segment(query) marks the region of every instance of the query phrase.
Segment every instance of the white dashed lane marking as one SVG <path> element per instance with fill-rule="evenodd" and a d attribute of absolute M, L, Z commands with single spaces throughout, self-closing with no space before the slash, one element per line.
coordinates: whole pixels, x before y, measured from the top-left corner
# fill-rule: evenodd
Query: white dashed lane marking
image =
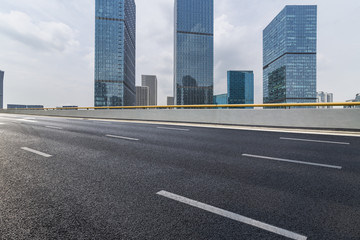
<path fill-rule="evenodd" d="M 127 137 L 122 136 L 110 135 L 106 135 L 106 137 L 114 138 L 127 140 L 134 141 L 139 141 L 139 139 Z"/>
<path fill-rule="evenodd" d="M 309 142 L 322 143 L 334 144 L 345 145 L 350 145 L 350 143 L 346 142 L 341 142 L 327 141 L 319 140 L 305 139 L 293 138 L 289 138 L 281 137 L 280 139 L 282 140 L 297 141 Z"/>
<path fill-rule="evenodd" d="M 263 156 L 248 154 L 242 154 L 242 156 L 252 158 L 263 159 L 275 161 L 293 163 L 298 164 L 309 165 L 313 166 L 330 168 L 337 169 L 342 169 L 342 167 L 340 166 L 331 165 L 323 164 L 318 163 L 301 161 L 295 160 L 286 159 L 278 158 Z"/>
<path fill-rule="evenodd" d="M 169 130 L 180 131 L 189 131 L 189 129 L 176 128 L 164 127 L 156 127 L 159 129 Z"/>
<path fill-rule="evenodd" d="M 35 154 L 48 158 L 53 156 L 33 149 L 25 147 L 22 147 L 21 149 Z"/>
<path fill-rule="evenodd" d="M 53 126 L 45 126 L 46 128 L 55 129 L 61 130 L 64 128 Z"/>
<path fill-rule="evenodd" d="M 245 224 L 246 224 L 274 233 L 281 236 L 296 240 L 306 240 L 307 237 L 287 230 L 265 223 L 231 212 L 206 204 L 197 201 L 178 195 L 165 191 L 161 191 L 156 194 L 188 205 L 213 213 Z"/>

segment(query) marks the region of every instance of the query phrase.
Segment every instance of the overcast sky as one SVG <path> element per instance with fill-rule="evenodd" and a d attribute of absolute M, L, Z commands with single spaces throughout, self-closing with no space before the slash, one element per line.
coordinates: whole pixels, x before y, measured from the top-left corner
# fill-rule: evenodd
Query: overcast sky
<path fill-rule="evenodd" d="M 5 71 L 4 92 L 4 104 L 12 103 L 25 104 L 42 104 L 46 107 L 52 107 L 66 105 L 93 106 L 94 78 L 94 44 L 95 0 L 1 0 L 0 19 L 0 70 Z M 360 0 L 355 0 L 226 0 L 215 0 L 215 94 L 226 93 L 226 70 L 253 70 L 255 75 L 255 103 L 262 103 L 262 31 L 267 25 L 287 4 L 318 4 L 318 68 L 317 85 L 318 91 L 334 92 L 334 101 L 342 101 L 354 98 L 356 93 L 360 92 L 360 13 Z M 166 96 L 172 96 L 173 76 L 173 10 L 174 0 L 136 0 L 137 10 L 137 36 L 136 83 L 140 86 L 141 74 L 158 75 L 158 104 L 166 104 Z"/>

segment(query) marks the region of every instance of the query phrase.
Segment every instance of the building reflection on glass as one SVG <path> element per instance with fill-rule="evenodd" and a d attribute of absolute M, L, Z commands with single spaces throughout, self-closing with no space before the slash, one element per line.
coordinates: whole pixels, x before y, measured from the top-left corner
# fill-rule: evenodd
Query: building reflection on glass
<path fill-rule="evenodd" d="M 175 0 L 175 47 L 174 80 L 174 90 L 175 104 L 180 105 L 208 104 L 212 104 L 213 100 L 213 60 L 214 56 L 213 17 L 213 0 Z"/>
<path fill-rule="evenodd" d="M 313 5 L 294 6 L 290 5 L 285 7 L 263 31 L 263 99 L 264 103 L 312 103 L 316 102 L 316 71 L 317 37 L 317 6 Z"/>
<path fill-rule="evenodd" d="M 95 28 L 95 106 L 130 106 L 135 105 L 135 98 L 136 94 L 135 83 L 135 18 L 136 12 L 134 0 L 96 0 L 96 4 L 95 9 L 96 13 Z"/>

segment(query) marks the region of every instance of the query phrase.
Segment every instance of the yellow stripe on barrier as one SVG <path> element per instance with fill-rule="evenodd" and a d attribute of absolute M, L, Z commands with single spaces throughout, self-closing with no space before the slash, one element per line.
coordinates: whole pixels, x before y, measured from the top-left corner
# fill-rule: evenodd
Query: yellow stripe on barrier
<path fill-rule="evenodd" d="M 115 106 L 93 107 L 79 107 L 57 108 L 35 108 L 19 109 L 21 108 L 13 109 L 7 109 L 10 110 L 84 110 L 107 109 L 166 109 L 189 108 L 257 108 L 261 107 L 266 108 L 280 108 L 303 107 L 316 107 L 339 106 L 360 106 L 360 102 L 341 102 L 337 103 L 290 103 L 268 104 L 234 104 L 212 105 L 180 105 L 158 106 Z"/>

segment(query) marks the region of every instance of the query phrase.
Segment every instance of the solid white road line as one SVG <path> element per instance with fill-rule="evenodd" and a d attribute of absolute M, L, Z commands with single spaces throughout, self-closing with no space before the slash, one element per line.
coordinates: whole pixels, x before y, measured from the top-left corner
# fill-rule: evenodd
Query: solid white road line
<path fill-rule="evenodd" d="M 53 126 L 45 126 L 46 128 L 55 129 L 61 130 L 64 128 Z"/>
<path fill-rule="evenodd" d="M 270 132 L 292 133 L 299 134 L 325 135 L 336 136 L 341 136 L 360 137 L 359 132 L 344 131 L 340 131 L 320 130 L 298 129 L 291 128 L 289 129 L 284 128 L 258 127 L 245 126 L 229 125 L 216 125 L 212 124 L 190 123 L 184 123 L 164 122 L 152 121 L 154 122 L 135 120 L 116 120 L 110 120 L 116 122 L 135 123 L 163 125 L 173 126 L 186 127 L 194 127 L 209 128 L 222 129 L 245 130 L 253 131 Z"/>
<path fill-rule="evenodd" d="M 316 140 L 306 139 L 290 138 L 280 137 L 281 140 L 299 141 L 309 142 L 324 143 L 335 144 L 346 145 L 350 145 L 350 143 L 344 142 L 338 142 L 328 141 Z"/>
<path fill-rule="evenodd" d="M 322 167 L 337 169 L 342 169 L 342 167 L 341 166 L 331 165 L 315 163 L 311 162 L 307 162 L 301 161 L 293 160 L 278 158 L 263 156 L 247 154 L 242 154 L 242 156 L 246 157 L 255 158 L 271 160 L 276 161 L 286 162 L 299 164 L 315 166 Z"/>
<path fill-rule="evenodd" d="M 15 120 L 26 122 L 31 122 L 33 123 L 38 122 L 30 119 L 17 119 Z"/>
<path fill-rule="evenodd" d="M 128 140 L 135 141 L 139 141 L 139 139 L 126 137 L 113 135 L 106 135 L 106 137 L 115 138 Z"/>
<path fill-rule="evenodd" d="M 176 128 L 162 127 L 156 127 L 159 129 L 171 130 L 180 131 L 189 131 L 189 129 L 184 129 Z"/>
<path fill-rule="evenodd" d="M 94 120 L 89 120 L 95 123 L 109 124 L 113 124 L 112 123 L 108 121 Z"/>
<path fill-rule="evenodd" d="M 156 194 L 182 203 L 204 210 L 224 217 L 246 224 L 268 231 L 288 238 L 298 240 L 306 240 L 307 237 L 287 230 L 270 225 L 250 218 L 228 211 L 215 207 L 184 197 L 165 191 L 161 191 Z"/>
<path fill-rule="evenodd" d="M 31 152 L 36 154 L 47 158 L 52 157 L 52 155 L 47 154 L 33 149 L 25 147 L 22 147 L 21 149 L 26 151 Z"/>

